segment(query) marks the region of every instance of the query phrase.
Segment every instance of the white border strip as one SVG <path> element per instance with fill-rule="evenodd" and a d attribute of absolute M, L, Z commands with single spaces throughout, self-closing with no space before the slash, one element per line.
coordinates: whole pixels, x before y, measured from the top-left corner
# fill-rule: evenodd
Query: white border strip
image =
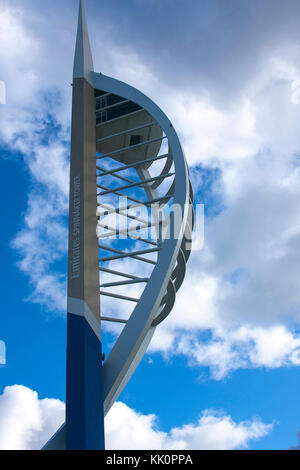
<path fill-rule="evenodd" d="M 95 316 L 85 301 L 81 299 L 71 298 L 73 297 L 68 297 L 67 308 L 68 313 L 74 314 L 80 316 L 85 317 L 87 321 L 93 330 L 100 342 L 101 342 L 101 330 L 100 323 Z"/>

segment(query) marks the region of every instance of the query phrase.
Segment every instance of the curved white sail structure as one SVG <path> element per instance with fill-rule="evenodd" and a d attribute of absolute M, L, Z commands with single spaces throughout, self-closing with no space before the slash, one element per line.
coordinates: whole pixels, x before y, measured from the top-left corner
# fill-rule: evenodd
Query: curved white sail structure
<path fill-rule="evenodd" d="M 110 298 L 110 302 L 124 302 L 124 317 L 117 306 L 115 316 L 107 315 L 102 306 L 100 321 L 106 325 L 119 323 L 123 328 L 115 335 L 115 342 L 103 365 L 103 403 L 105 415 L 116 400 L 141 360 L 157 327 L 170 313 L 175 303 L 176 293 L 182 285 L 191 248 L 191 242 L 194 219 L 193 206 L 193 195 L 187 163 L 179 140 L 172 123 L 154 102 L 135 88 L 113 78 L 94 72 L 89 48 L 82 2 L 81 3 L 81 33 L 82 45 L 74 67 L 74 79 L 84 78 L 94 90 L 94 130 L 96 151 L 94 156 L 96 173 L 89 176 L 88 185 L 97 196 L 97 206 L 93 208 L 98 217 L 98 239 L 100 282 L 100 300 Z M 44 449 L 65 449 L 65 426 L 63 426 L 47 444 Z M 124 289 L 137 291 L 135 296 L 124 294 Z M 138 263 L 137 272 L 128 270 Z M 132 305 L 132 309 L 128 314 L 128 305 Z M 115 224 L 122 219 L 124 224 Z"/>
<path fill-rule="evenodd" d="M 97 152 L 101 155 L 97 159 L 97 174 L 98 200 L 103 216 L 113 213 L 113 209 L 106 210 L 106 206 L 103 202 L 104 197 L 112 194 L 126 196 L 128 204 L 115 209 L 131 220 L 130 211 L 142 205 L 151 208 L 151 219 L 141 220 L 118 233 L 113 227 L 106 226 L 108 233 L 104 233 L 99 241 L 101 251 L 107 251 L 111 256 L 100 256 L 100 271 L 106 271 L 105 263 L 110 262 L 110 271 L 113 271 L 113 261 L 129 258 L 137 259 L 142 263 L 151 264 L 154 268 L 149 278 L 132 278 L 132 274 L 125 280 L 120 280 L 120 276 L 127 278 L 125 273 L 116 270 L 116 282 L 102 285 L 101 294 L 118 298 L 118 285 L 144 283 L 145 287 L 138 299 L 123 299 L 137 303 L 133 311 L 103 366 L 104 394 L 104 407 L 105 413 L 109 410 L 140 361 L 156 328 L 170 313 L 175 302 L 176 293 L 182 284 L 185 274 L 186 263 L 190 254 L 193 223 L 193 197 L 188 168 L 176 131 L 167 117 L 149 98 L 131 86 L 106 76 L 93 73 L 92 77 L 96 98 L 96 116 Z M 144 248 L 135 250 L 130 247 L 121 253 L 103 242 L 107 237 L 121 235 L 133 235 Z M 152 226 L 157 228 L 157 239 L 144 238 L 136 234 Z M 118 186 L 108 187 L 104 180 L 110 176 L 117 180 Z M 105 168 L 105 160 L 117 161 L 119 165 L 108 165 L 110 169 Z M 136 177 L 129 178 L 124 176 L 129 169 L 135 171 Z M 128 191 L 139 187 L 140 194 L 133 197 Z M 159 173 L 155 172 L 155 164 L 159 161 L 163 161 Z M 150 253 L 157 256 L 149 258 Z"/>

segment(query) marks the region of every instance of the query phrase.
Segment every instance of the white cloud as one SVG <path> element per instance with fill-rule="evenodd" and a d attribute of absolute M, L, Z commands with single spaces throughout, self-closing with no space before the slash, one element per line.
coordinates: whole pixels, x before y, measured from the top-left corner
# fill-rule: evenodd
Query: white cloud
<path fill-rule="evenodd" d="M 217 413 L 212 410 L 204 411 L 196 424 L 188 424 L 181 427 L 174 428 L 167 432 L 159 430 L 156 415 L 144 415 L 135 411 L 122 402 L 116 402 L 106 418 L 106 449 L 172 449 L 176 450 L 189 449 L 231 449 L 248 447 L 250 441 L 262 438 L 272 431 L 272 425 L 265 424 L 256 418 L 246 422 L 234 422 L 229 415 Z M 37 393 L 26 387 L 19 385 L 6 387 L 0 398 L 0 450 L 23 450 L 40 449 L 62 424 L 64 420 L 65 408 L 64 403 L 56 399 L 39 399 Z"/>
<path fill-rule="evenodd" d="M 220 279 L 204 274 L 197 278 L 195 271 L 188 275 L 185 283 L 178 295 L 174 310 L 168 318 L 156 331 L 149 348 L 149 353 L 161 352 L 167 358 L 173 355 L 182 354 L 187 358 L 191 366 L 209 367 L 212 377 L 218 380 L 222 379 L 231 372 L 240 368 L 273 368 L 287 366 L 298 366 L 300 362 L 300 334 L 287 326 L 270 319 L 267 324 L 251 320 L 251 315 L 240 315 L 244 320 L 239 323 L 237 310 L 235 317 L 227 304 L 228 311 L 222 308 L 222 296 L 225 297 Z M 234 287 L 229 294 L 234 296 Z"/>
<path fill-rule="evenodd" d="M 0 8 L 0 41 L 2 46 L 0 55 L 2 67 L 1 69 L 2 79 L 7 83 L 8 103 L 12 100 L 23 104 L 28 104 L 32 96 L 37 85 L 37 77 L 35 71 L 36 60 L 40 51 L 39 43 L 30 31 L 24 25 L 24 15 L 22 10 L 18 8 L 4 7 L 3 4 Z M 15 86 L 22 81 L 27 84 L 25 87 Z"/>
<path fill-rule="evenodd" d="M 182 95 L 178 98 L 175 91 L 173 96 L 167 95 L 168 102 L 166 106 L 173 117 L 175 127 L 179 130 L 187 157 L 189 165 L 193 165 L 199 163 L 211 165 L 217 165 L 222 167 L 228 162 L 244 159 L 256 153 L 261 145 L 261 139 L 256 130 L 256 119 L 255 110 L 252 102 L 246 98 L 240 103 L 240 106 L 232 111 L 226 111 L 219 109 L 207 99 L 200 97 L 191 93 Z"/>
<path fill-rule="evenodd" d="M 170 434 L 172 439 L 179 439 L 185 443 L 185 449 L 222 450 L 229 450 L 239 448 L 244 448 L 248 446 L 250 440 L 258 439 L 268 434 L 272 430 L 272 425 L 266 425 L 257 419 L 247 422 L 236 423 L 228 415 L 219 415 L 210 410 L 206 410 L 196 425 L 185 425 L 181 428 L 176 428 L 172 430 Z"/>
<path fill-rule="evenodd" d="M 231 372 L 240 368 L 274 368 L 286 366 L 298 366 L 300 363 L 300 335 L 294 334 L 282 326 L 275 327 L 267 329 L 259 328 L 252 329 L 250 326 L 245 326 L 234 330 L 212 330 L 212 339 L 206 340 L 200 336 L 200 338 L 195 335 L 183 333 L 173 340 L 177 343 L 176 354 L 184 354 L 190 361 L 190 365 L 196 365 L 210 368 L 212 377 L 218 380 L 222 379 Z"/>
<path fill-rule="evenodd" d="M 32 289 L 29 299 L 35 303 L 39 303 L 45 305 L 49 311 L 54 312 L 56 311 L 61 312 L 66 310 L 66 275 L 61 273 L 55 269 L 55 263 L 63 259 L 67 250 L 67 228 L 63 225 L 62 216 L 65 213 L 64 204 L 59 198 L 49 192 L 49 197 L 47 200 L 44 194 L 31 194 L 27 212 L 25 216 L 25 227 L 17 234 L 12 243 L 12 247 L 17 250 L 20 258 L 18 265 L 21 271 L 29 277 Z"/>
<path fill-rule="evenodd" d="M 243 448 L 248 446 L 250 441 L 261 438 L 270 433 L 272 429 L 272 425 L 266 425 L 256 418 L 252 419 L 251 421 L 238 423 L 233 421 L 230 416 L 210 410 L 204 411 L 198 421 L 194 424 L 189 424 L 174 428 L 167 432 L 159 430 L 157 419 L 155 415 L 144 415 L 135 411 L 122 402 L 117 402 L 106 417 L 106 443 L 108 449 L 168 449 L 172 450 L 211 449 L 228 449 Z"/>
<path fill-rule="evenodd" d="M 35 146 L 34 151 L 34 158 L 30 159 L 29 163 L 29 167 L 33 177 L 39 182 L 44 185 L 50 190 L 55 191 L 59 198 L 62 199 L 65 207 L 66 208 L 68 200 L 69 188 L 68 179 L 69 169 L 68 154 L 67 147 L 60 142 L 62 137 L 60 134 L 47 145 L 43 145 Z"/>
<path fill-rule="evenodd" d="M 280 122 L 287 120 L 286 125 L 294 120 L 289 117 L 290 107 L 295 105 L 289 103 L 287 112 L 275 112 L 278 127 L 273 130 L 274 138 L 264 133 L 265 140 L 274 141 L 273 148 L 241 159 L 221 162 L 222 174 L 217 190 L 222 192 L 224 210 L 212 220 L 206 221 L 204 250 L 193 253 L 189 262 L 186 279 L 176 301 L 175 309 L 154 337 L 151 348 L 166 353 L 179 350 L 173 345 L 179 343 L 185 356 L 195 359 L 191 363 L 210 367 L 215 377 L 219 378 L 240 367 L 278 367 L 290 365 L 299 365 L 299 314 L 300 310 L 299 279 L 299 171 L 298 160 L 294 153 L 299 145 L 295 132 L 291 131 L 290 147 L 284 153 L 276 142 L 277 134 L 281 134 Z M 273 108 L 265 106 L 271 121 Z M 189 329 L 195 333 L 187 335 Z M 277 92 L 280 97 L 280 85 Z"/>
<path fill-rule="evenodd" d="M 251 340 L 255 343 L 255 347 L 250 352 L 251 363 L 258 366 L 263 365 L 272 368 L 279 367 L 285 365 L 300 365 L 300 335 L 294 335 L 288 331 L 282 326 L 278 326 L 267 330 L 259 328 L 248 331 L 245 328 L 240 330 L 241 338 L 245 335 L 249 342 Z"/>
<path fill-rule="evenodd" d="M 64 419 L 64 405 L 61 401 L 54 399 L 45 399 L 39 400 L 37 393 L 21 385 L 16 385 L 5 388 L 3 393 L 0 397 L 0 450 L 25 450 L 40 449 L 42 446 L 61 425 Z"/>
<path fill-rule="evenodd" d="M 49 310 L 64 311 L 66 302 L 65 275 L 55 270 L 54 263 L 65 257 L 67 245 L 67 233 L 63 217 L 67 214 L 68 202 L 69 107 L 64 105 L 69 98 L 68 93 L 59 91 L 59 84 L 68 61 L 53 63 L 54 56 L 49 56 L 46 61 L 48 45 L 44 37 L 38 35 L 37 31 L 40 26 L 41 16 L 34 11 L 16 3 L 12 6 L 4 3 L 0 7 L 0 38 L 2 46 L 0 56 L 2 66 L 1 75 L 7 86 L 7 104 L 0 109 L 1 117 L 0 141 L 10 148 L 12 152 L 22 156 L 31 176 L 28 207 L 24 220 L 24 227 L 16 236 L 12 244 L 21 257 L 19 264 L 20 269 L 29 276 L 32 291 L 29 297 L 31 301 L 45 304 Z M 53 81 L 53 69 L 58 73 Z"/>

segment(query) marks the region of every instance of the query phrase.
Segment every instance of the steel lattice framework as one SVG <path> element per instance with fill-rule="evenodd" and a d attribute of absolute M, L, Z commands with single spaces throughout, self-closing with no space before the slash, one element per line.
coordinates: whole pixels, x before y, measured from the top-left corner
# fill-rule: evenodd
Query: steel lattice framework
<path fill-rule="evenodd" d="M 118 80 L 94 72 L 83 4 L 80 0 L 78 30 L 74 66 L 70 190 L 67 373 L 66 422 L 43 449 L 104 449 L 104 434 L 103 419 L 123 389 L 141 360 L 157 327 L 170 313 L 174 305 L 176 294 L 183 282 L 190 253 L 192 233 L 194 223 L 193 194 L 187 163 L 179 140 L 172 123 L 154 102 L 138 90 Z M 123 325 L 106 360 L 101 361 L 101 322 Z M 134 309 L 125 317 L 100 315 L 100 297 L 131 304 Z M 132 263 L 140 263 L 139 274 L 128 271 Z M 126 221 L 125 228 L 109 223 L 117 218 Z M 138 291 L 136 296 L 124 295 L 124 289 Z M 113 240 L 122 241 L 124 248 L 114 246 Z M 98 230 L 95 234 L 97 209 Z M 99 291 L 99 270 L 100 274 L 100 296 Z"/>

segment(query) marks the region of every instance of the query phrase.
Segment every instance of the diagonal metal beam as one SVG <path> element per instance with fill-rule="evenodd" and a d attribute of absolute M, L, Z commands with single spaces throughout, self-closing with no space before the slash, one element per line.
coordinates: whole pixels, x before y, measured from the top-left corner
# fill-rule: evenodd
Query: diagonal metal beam
<path fill-rule="evenodd" d="M 128 321 L 128 320 L 116 318 L 114 317 L 105 317 L 101 316 L 101 321 L 105 321 L 110 322 L 126 324 Z"/>
<path fill-rule="evenodd" d="M 101 176 L 104 176 L 116 173 L 117 172 L 140 166 L 147 164 L 151 162 L 158 161 L 165 158 L 169 157 L 169 153 L 158 156 L 154 157 L 153 157 L 130 164 L 119 167 L 112 170 L 108 170 L 101 174 Z M 96 168 L 100 170 L 101 169 L 97 166 Z"/>
<path fill-rule="evenodd" d="M 115 191 L 120 191 L 128 189 L 135 187 L 142 186 L 148 183 L 167 178 L 176 175 L 174 174 L 176 173 L 173 172 L 155 177 L 152 177 L 138 182 L 123 186 L 113 189 L 109 189 L 99 193 L 97 196 L 101 196 L 117 192 Z M 97 187 L 101 189 L 101 185 L 97 185 Z"/>
<path fill-rule="evenodd" d="M 96 143 L 100 143 L 110 139 L 124 135 L 149 127 L 153 126 L 156 123 L 152 122 L 150 123 L 145 124 L 135 127 L 136 128 L 127 129 L 124 131 L 119 132 L 108 136 L 106 136 L 100 139 L 96 140 Z"/>
<path fill-rule="evenodd" d="M 140 283 L 144 283 L 148 282 L 149 278 L 139 278 L 141 279 L 122 281 L 117 282 L 105 283 L 100 285 L 100 288 L 106 288 L 120 286 L 133 284 Z"/>
<path fill-rule="evenodd" d="M 139 277 L 129 274 L 114 270 L 102 267 L 100 267 L 98 268 L 100 272 L 104 272 L 110 274 L 131 279 L 136 279 L 136 280 L 140 279 Z"/>
<path fill-rule="evenodd" d="M 100 291 L 100 295 L 109 296 L 107 297 L 117 298 L 117 299 L 129 301 L 137 303 L 139 300 L 139 299 L 131 297 L 129 297 L 121 295 L 108 292 L 106 292 Z"/>
<path fill-rule="evenodd" d="M 125 147 L 102 155 L 98 157 L 95 158 L 97 159 L 101 159 L 107 157 L 111 157 L 109 156 L 115 155 L 119 153 L 125 152 L 129 150 L 134 150 L 134 149 L 142 147 L 142 146 L 157 142 L 166 139 L 166 136 L 161 136 L 163 137 L 154 138 L 134 145 Z"/>
<path fill-rule="evenodd" d="M 139 255 L 148 254 L 156 252 L 160 251 L 159 250 L 158 248 L 151 248 L 153 249 L 143 250 L 138 251 L 131 253 L 125 253 L 119 254 L 115 256 L 101 258 L 100 257 L 99 262 L 106 262 L 115 260 L 129 257 L 143 261 L 148 261 L 146 262 L 152 261 L 145 258 L 140 258 Z"/>

